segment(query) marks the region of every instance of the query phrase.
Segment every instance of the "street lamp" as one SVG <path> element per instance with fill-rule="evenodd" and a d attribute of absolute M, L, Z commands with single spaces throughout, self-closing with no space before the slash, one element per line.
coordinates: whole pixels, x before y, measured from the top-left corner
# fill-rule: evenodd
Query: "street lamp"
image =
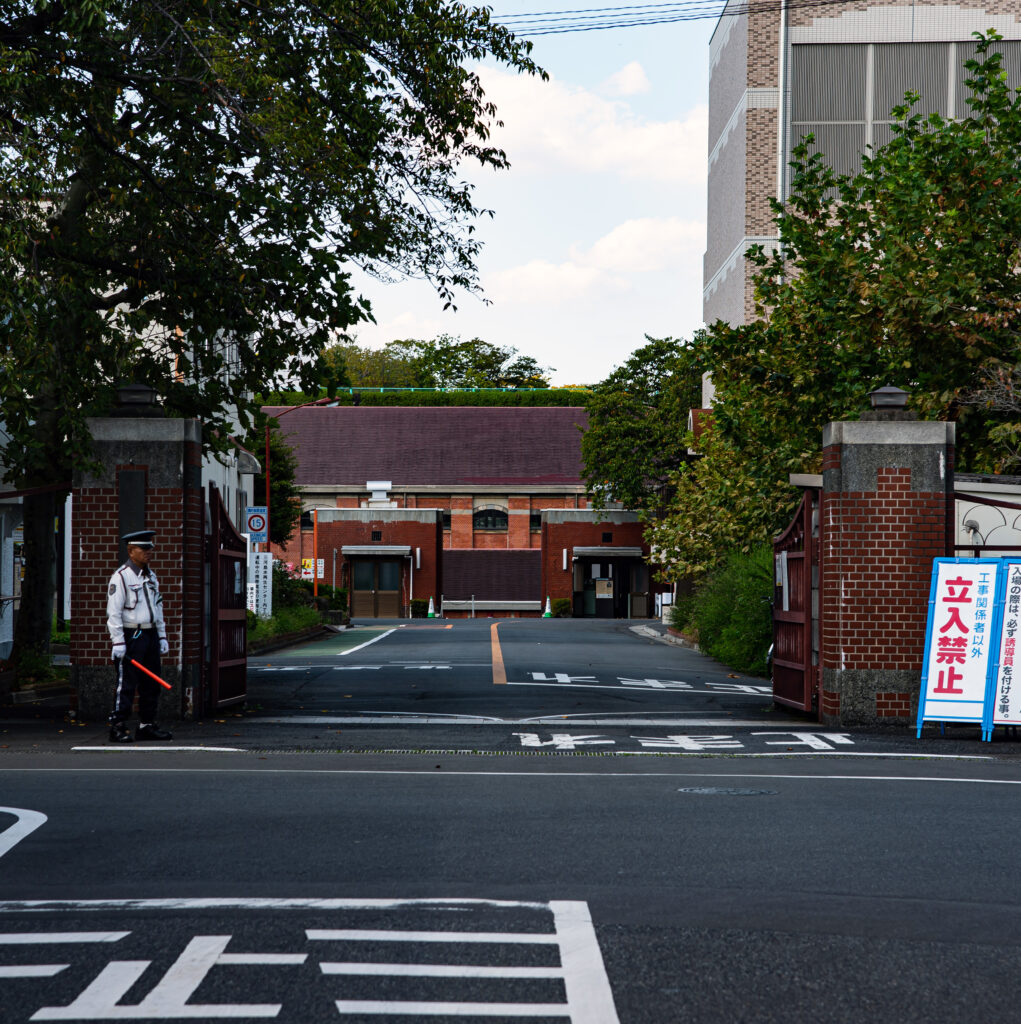
<path fill-rule="evenodd" d="M 321 406 L 326 407 L 336 407 L 341 403 L 335 398 L 326 397 L 304 403 L 300 405 L 287 407 L 280 412 L 272 414 L 267 412 L 267 420 L 265 428 L 265 492 L 267 516 L 267 532 L 266 551 L 270 550 L 269 532 L 270 526 L 270 489 L 271 479 L 270 456 L 270 427 L 268 421 L 270 415 L 277 420 L 285 415 L 298 409 Z"/>

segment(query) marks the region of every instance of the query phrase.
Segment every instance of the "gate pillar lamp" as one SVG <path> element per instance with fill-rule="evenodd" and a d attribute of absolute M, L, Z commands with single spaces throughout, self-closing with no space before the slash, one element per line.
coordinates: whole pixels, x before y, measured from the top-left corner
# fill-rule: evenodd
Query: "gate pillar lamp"
<path fill-rule="evenodd" d="M 887 385 L 876 389 L 868 393 L 871 408 L 875 410 L 901 410 L 905 409 L 909 392 L 891 385 Z"/>
<path fill-rule="evenodd" d="M 313 407 L 336 407 L 341 403 L 335 398 L 326 397 L 304 403 L 300 405 L 288 407 L 277 413 L 267 413 L 267 420 L 265 428 L 265 500 L 267 512 L 267 539 L 265 547 L 266 552 L 271 550 L 269 538 L 270 520 L 270 494 L 271 480 L 270 457 L 270 425 L 268 421 L 269 415 L 277 420 L 298 409 Z"/>

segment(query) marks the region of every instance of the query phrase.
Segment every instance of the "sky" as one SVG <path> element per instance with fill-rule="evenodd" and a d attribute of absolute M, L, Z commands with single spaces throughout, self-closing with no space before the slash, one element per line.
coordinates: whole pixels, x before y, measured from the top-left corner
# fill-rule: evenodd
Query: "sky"
<path fill-rule="evenodd" d="M 592 384 L 606 378 L 651 336 L 688 338 L 701 324 L 702 257 L 705 247 L 709 41 L 715 20 L 536 37 L 532 56 L 550 75 L 548 83 L 487 64 L 479 70 L 483 85 L 506 127 L 494 131 L 494 142 L 506 151 L 512 168 L 500 172 L 464 165 L 463 177 L 476 185 L 476 206 L 494 210 L 495 217 L 476 222 L 484 245 L 478 264 L 481 285 L 490 304 L 463 293 L 448 312 L 430 284 L 412 279 L 384 284 L 362 275 L 355 281 L 371 302 L 377 323 L 360 325 L 352 332 L 359 345 L 376 348 L 398 338 L 431 339 L 445 333 L 465 340 L 476 337 L 533 358 L 549 370 L 553 385 Z M 495 16 L 562 9 L 530 0 L 491 0 Z"/>

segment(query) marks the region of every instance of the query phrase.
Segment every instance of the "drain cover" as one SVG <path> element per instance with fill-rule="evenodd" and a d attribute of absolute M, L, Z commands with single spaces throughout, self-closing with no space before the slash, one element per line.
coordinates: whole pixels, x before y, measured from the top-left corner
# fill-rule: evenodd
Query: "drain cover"
<path fill-rule="evenodd" d="M 765 789 L 710 787 L 687 787 L 681 788 L 677 792 L 699 795 L 755 796 L 760 795 L 776 795 L 778 791 Z"/>

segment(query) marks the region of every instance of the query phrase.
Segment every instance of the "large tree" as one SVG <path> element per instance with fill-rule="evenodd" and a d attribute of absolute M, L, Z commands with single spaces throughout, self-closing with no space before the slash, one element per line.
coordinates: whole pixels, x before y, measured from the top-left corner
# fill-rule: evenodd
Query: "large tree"
<path fill-rule="evenodd" d="M 423 275 L 448 305 L 459 290 L 477 288 L 472 188 L 456 176 L 465 158 L 501 169 L 506 156 L 487 141 L 496 114 L 471 66 L 489 56 L 520 70 L 539 74 L 525 44 L 491 21 L 488 10 L 437 0 L 10 0 L 0 24 L 0 406 L 12 443 L 0 453 L 11 479 L 28 488 L 70 478 L 72 467 L 90 458 L 85 417 L 109 408 L 116 383 L 133 372 L 151 384 L 172 414 L 202 417 L 211 444 L 250 414 L 249 397 L 285 366 L 310 386 L 315 357 L 334 335 L 370 315 L 368 304 L 351 289 L 350 268 Z M 18 646 L 45 646 L 50 620 L 52 494 L 26 498 L 25 553 L 30 562 L 19 621 Z"/>
<path fill-rule="evenodd" d="M 677 339 L 653 339 L 646 336 L 647 344 L 633 353 L 631 357 L 603 381 L 593 387 L 585 400 L 589 423 L 582 440 L 583 475 L 590 496 L 598 504 L 617 500 L 630 509 L 641 510 L 654 516 L 671 501 L 670 477 L 688 460 L 687 418 L 690 410 L 701 405 L 701 383 L 690 345 Z"/>
<path fill-rule="evenodd" d="M 1010 93 L 993 37 L 979 41 L 977 58 L 968 61 L 971 115 L 959 121 L 911 113 L 916 96 L 894 110 L 893 141 L 865 157 L 859 174 L 837 176 L 807 143 L 795 148 L 790 196 L 786 205 L 774 204 L 780 242 L 775 251 L 751 250 L 760 317 L 739 329 L 717 322 L 694 340 L 701 370 L 711 373 L 717 390 L 712 429 L 702 442 L 703 457 L 691 472 L 679 475 L 673 510 L 656 528 L 653 541 L 674 563 L 676 573 L 700 573 L 735 547 L 748 547 L 781 528 L 797 495 L 786 483 L 789 473 L 819 471 L 822 427 L 830 420 L 857 417 L 873 388 L 891 383 L 910 390 L 912 404 L 923 416 L 957 420 L 961 464 L 992 469 L 1002 460 L 1003 414 L 972 399 L 985 380 L 1021 362 L 1021 104 Z"/>
<path fill-rule="evenodd" d="M 518 356 L 515 348 L 495 345 L 478 338 L 467 340 L 445 334 L 431 340 L 397 340 L 386 346 L 386 350 L 410 364 L 420 387 L 453 388 L 548 387 L 547 369 L 542 367 L 531 357 Z"/>
<path fill-rule="evenodd" d="M 517 349 L 494 345 L 477 338 L 466 341 L 446 334 L 431 340 L 395 340 L 378 349 L 365 348 L 350 342 L 337 343 L 326 348 L 320 358 L 320 379 L 324 387 L 339 371 L 346 375 L 349 386 L 364 387 L 451 388 L 549 388 L 548 370 L 531 357 L 517 355 Z"/>

